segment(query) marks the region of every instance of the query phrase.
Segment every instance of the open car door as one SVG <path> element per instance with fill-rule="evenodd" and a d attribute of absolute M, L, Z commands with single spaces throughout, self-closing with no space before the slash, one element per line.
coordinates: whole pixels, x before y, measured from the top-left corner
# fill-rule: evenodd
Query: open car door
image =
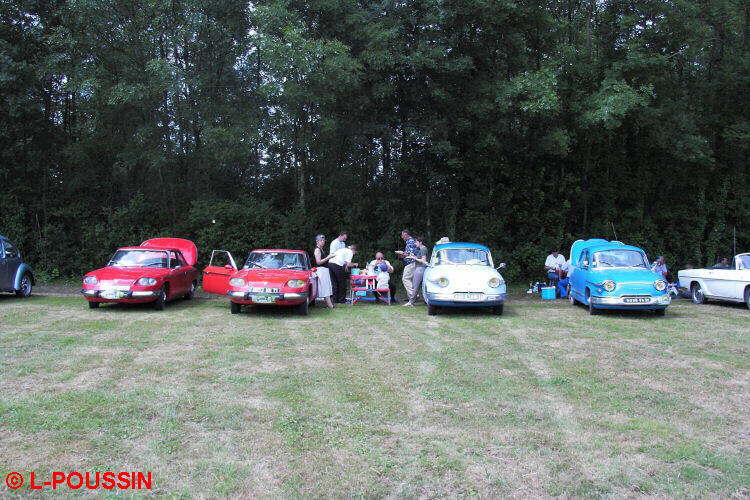
<path fill-rule="evenodd" d="M 225 250 L 213 250 L 209 264 L 203 271 L 203 288 L 204 292 L 226 295 L 229 287 L 229 281 L 231 277 L 237 270 L 236 264 L 230 252 Z"/>

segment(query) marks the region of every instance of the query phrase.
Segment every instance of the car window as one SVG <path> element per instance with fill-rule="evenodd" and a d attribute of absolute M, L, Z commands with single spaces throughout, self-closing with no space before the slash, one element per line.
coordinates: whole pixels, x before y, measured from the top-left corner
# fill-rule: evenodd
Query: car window
<path fill-rule="evenodd" d="M 18 251 L 10 242 L 6 241 L 4 243 L 4 247 L 5 257 L 8 258 L 15 258 L 19 256 Z"/>
<path fill-rule="evenodd" d="M 586 250 L 581 253 L 578 264 L 579 267 L 584 267 L 584 261 L 585 263 L 588 259 L 588 251 Z"/>
<path fill-rule="evenodd" d="M 746 269 L 750 269 L 750 255 L 741 255 L 737 256 L 737 266 L 734 268 L 739 270 Z"/>
<path fill-rule="evenodd" d="M 617 268 L 638 267 L 649 268 L 643 254 L 635 250 L 606 250 L 594 253 L 593 260 L 597 267 L 612 268 Z"/>
<path fill-rule="evenodd" d="M 485 250 L 472 248 L 451 248 L 440 250 L 436 256 L 435 265 L 473 265 L 490 266 L 489 255 Z"/>
<path fill-rule="evenodd" d="M 170 252 L 170 264 L 171 268 L 175 268 L 179 265 L 180 266 L 186 266 L 186 264 L 180 253 L 174 252 Z"/>
<path fill-rule="evenodd" d="M 251 252 L 247 259 L 244 268 L 251 268 L 280 269 L 308 269 L 304 254 L 294 252 Z"/>
<path fill-rule="evenodd" d="M 113 267 L 147 267 L 166 268 L 168 264 L 167 259 L 168 255 L 166 251 L 142 250 L 117 250 L 106 266 Z"/>

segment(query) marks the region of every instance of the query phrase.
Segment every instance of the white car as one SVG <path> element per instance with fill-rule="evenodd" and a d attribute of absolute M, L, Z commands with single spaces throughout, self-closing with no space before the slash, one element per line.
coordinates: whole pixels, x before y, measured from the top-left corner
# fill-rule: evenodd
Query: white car
<path fill-rule="evenodd" d="M 428 308 L 428 315 L 436 315 L 438 307 L 492 307 L 494 314 L 502 315 L 506 291 L 505 281 L 493 265 L 491 253 L 486 246 L 472 243 L 446 243 L 435 246 L 429 265 L 424 274 L 422 285 L 422 293 Z M 504 267 L 503 263 L 498 268 Z"/>
<path fill-rule="evenodd" d="M 678 275 L 680 286 L 689 290 L 693 302 L 700 304 L 712 299 L 735 302 L 744 302 L 750 309 L 750 253 L 744 253 L 735 256 L 729 269 L 718 269 L 712 268 L 679 270 Z"/>

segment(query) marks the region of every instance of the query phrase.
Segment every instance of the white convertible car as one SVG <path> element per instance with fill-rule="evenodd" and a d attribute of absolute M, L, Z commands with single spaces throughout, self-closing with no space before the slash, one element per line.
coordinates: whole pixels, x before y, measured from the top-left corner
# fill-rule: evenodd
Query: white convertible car
<path fill-rule="evenodd" d="M 736 302 L 745 302 L 750 309 L 750 253 L 744 253 L 735 256 L 729 269 L 716 269 L 712 268 L 679 270 L 678 275 L 680 286 L 690 291 L 692 299 L 695 303 L 704 303 L 709 299 Z"/>

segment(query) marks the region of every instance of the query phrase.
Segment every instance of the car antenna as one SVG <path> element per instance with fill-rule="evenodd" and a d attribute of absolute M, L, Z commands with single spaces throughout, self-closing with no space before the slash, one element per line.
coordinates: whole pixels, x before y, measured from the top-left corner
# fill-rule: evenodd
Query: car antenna
<path fill-rule="evenodd" d="M 611 222 L 612 230 L 613 228 L 614 239 L 615 241 L 619 241 L 617 237 L 615 227 L 613 223 L 614 222 Z"/>
<path fill-rule="evenodd" d="M 736 246 L 736 226 L 733 226 L 733 241 L 734 255 L 737 255 Z"/>

